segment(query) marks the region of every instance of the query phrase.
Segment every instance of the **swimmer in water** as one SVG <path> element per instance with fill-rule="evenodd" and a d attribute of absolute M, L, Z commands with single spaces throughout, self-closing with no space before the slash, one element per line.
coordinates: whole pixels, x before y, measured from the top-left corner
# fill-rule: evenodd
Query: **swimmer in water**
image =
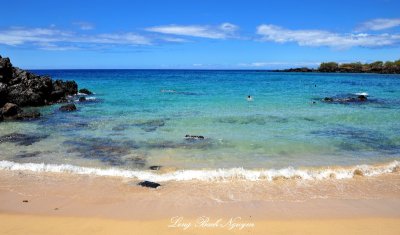
<path fill-rule="evenodd" d="M 253 97 L 249 95 L 247 97 L 247 101 L 253 101 Z"/>

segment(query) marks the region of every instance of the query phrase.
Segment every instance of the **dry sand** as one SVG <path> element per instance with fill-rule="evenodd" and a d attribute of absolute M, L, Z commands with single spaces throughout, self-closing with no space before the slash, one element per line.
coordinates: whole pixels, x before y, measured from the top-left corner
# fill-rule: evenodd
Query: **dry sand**
<path fill-rule="evenodd" d="M 166 234 L 400 234 L 400 174 L 394 174 L 370 178 L 364 177 L 348 180 L 337 180 L 318 182 L 311 182 L 296 180 L 279 180 L 275 182 L 222 182 L 218 183 L 193 181 L 187 182 L 167 182 L 159 189 L 150 189 L 137 186 L 137 182 L 119 178 L 24 172 L 12 171 L 0 171 L 0 234 L 155 234 L 159 235 Z"/>

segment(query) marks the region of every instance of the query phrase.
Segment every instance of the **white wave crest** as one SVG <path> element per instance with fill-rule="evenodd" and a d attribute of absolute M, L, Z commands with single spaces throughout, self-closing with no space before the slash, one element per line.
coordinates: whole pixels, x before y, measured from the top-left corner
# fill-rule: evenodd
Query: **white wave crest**
<path fill-rule="evenodd" d="M 214 181 L 240 180 L 259 181 L 259 180 L 272 181 L 276 179 L 294 179 L 313 180 L 336 179 L 347 179 L 352 178 L 356 175 L 361 176 L 374 176 L 398 172 L 400 167 L 400 161 L 395 161 L 382 165 L 377 166 L 371 165 L 360 165 L 344 168 L 305 169 L 297 169 L 290 167 L 281 169 L 253 170 L 240 168 L 222 169 L 198 170 L 181 170 L 165 173 L 155 173 L 149 170 L 126 170 L 115 168 L 104 168 L 106 169 L 75 166 L 67 164 L 62 164 L 58 165 L 54 164 L 34 163 L 17 163 L 9 161 L 0 161 L 0 170 L 21 171 L 60 173 L 66 173 L 84 175 L 109 176 L 114 177 L 130 178 L 140 180 L 148 180 L 160 182 L 171 181 L 186 181 L 191 180 Z"/>

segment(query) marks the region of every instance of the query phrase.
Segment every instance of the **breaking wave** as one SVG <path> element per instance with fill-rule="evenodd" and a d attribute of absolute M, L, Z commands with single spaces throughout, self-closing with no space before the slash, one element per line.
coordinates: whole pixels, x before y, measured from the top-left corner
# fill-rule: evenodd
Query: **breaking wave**
<path fill-rule="evenodd" d="M 0 170 L 21 171 L 60 173 L 65 173 L 83 175 L 90 175 L 116 177 L 129 178 L 140 180 L 148 180 L 160 182 L 171 181 L 186 181 L 191 180 L 214 181 L 242 180 L 259 181 L 272 181 L 278 179 L 320 180 L 329 179 L 349 179 L 355 176 L 363 176 L 367 177 L 400 172 L 400 161 L 395 161 L 378 165 L 361 165 L 346 167 L 297 169 L 291 167 L 280 169 L 255 170 L 239 168 L 223 169 L 193 170 L 179 170 L 163 173 L 159 173 L 148 170 L 126 170 L 115 168 L 99 168 L 83 167 L 65 164 L 23 163 L 17 163 L 9 161 L 0 161 Z"/>

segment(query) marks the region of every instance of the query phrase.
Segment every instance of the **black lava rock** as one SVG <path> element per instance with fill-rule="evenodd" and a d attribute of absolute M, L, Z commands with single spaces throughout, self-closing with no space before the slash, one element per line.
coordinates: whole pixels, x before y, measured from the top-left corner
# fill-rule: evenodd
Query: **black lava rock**
<path fill-rule="evenodd" d="M 150 166 L 149 169 L 152 170 L 160 170 L 162 166 Z"/>
<path fill-rule="evenodd" d="M 75 105 L 73 104 L 66 104 L 68 105 L 64 105 L 59 108 L 60 111 L 67 112 L 75 111 L 77 109 Z"/>
<path fill-rule="evenodd" d="M 143 181 L 141 182 L 140 182 L 137 184 L 143 187 L 156 188 L 162 185 L 159 184 L 154 182 L 148 181 Z"/>
<path fill-rule="evenodd" d="M 53 81 L 49 76 L 39 76 L 27 71 L 12 66 L 9 58 L 2 58 L 0 55 L 0 107 L 7 103 L 12 103 L 21 107 L 28 106 L 41 106 L 56 103 L 66 102 L 69 95 L 75 95 L 78 91 L 78 87 L 75 81 L 63 81 L 59 80 Z"/>
<path fill-rule="evenodd" d="M 79 92 L 80 93 L 88 95 L 92 95 L 94 93 L 89 90 L 85 88 L 82 89 L 80 89 Z"/>

